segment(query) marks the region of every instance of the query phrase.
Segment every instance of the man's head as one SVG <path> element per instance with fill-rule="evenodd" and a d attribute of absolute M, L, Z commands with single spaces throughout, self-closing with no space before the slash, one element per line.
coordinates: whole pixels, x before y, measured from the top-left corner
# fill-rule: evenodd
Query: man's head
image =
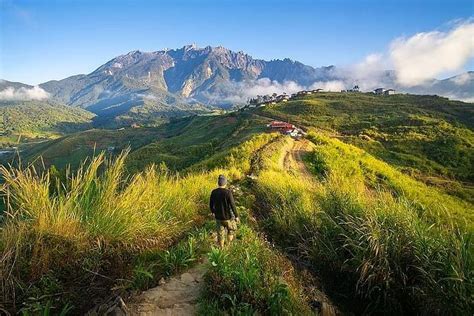
<path fill-rule="evenodd" d="M 218 186 L 221 187 L 225 187 L 227 183 L 227 180 L 225 176 L 223 175 L 219 175 L 218 178 Z"/>

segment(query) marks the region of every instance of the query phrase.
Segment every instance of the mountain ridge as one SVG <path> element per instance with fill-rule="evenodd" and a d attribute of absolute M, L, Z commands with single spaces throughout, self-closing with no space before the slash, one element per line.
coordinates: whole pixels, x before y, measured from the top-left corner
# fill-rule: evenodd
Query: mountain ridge
<path fill-rule="evenodd" d="M 473 99 L 474 83 L 474 72 L 469 72 L 442 80 L 434 79 L 425 84 L 408 88 L 404 88 L 396 84 L 396 74 L 392 71 L 383 71 L 373 78 L 358 78 L 356 73 L 350 74 L 334 66 L 313 67 L 288 58 L 268 60 L 256 59 L 244 52 L 231 50 L 221 46 L 214 47 L 208 46 L 200 48 L 193 44 L 184 46 L 180 48 L 146 52 L 135 50 L 111 59 L 88 74 L 78 74 L 59 80 L 53 80 L 42 83 L 38 86 L 45 90 L 54 101 L 86 109 L 104 120 L 113 119 L 122 116 L 130 116 L 130 113 L 143 112 L 165 118 L 186 112 L 209 111 L 217 107 L 225 107 L 244 102 L 255 94 L 279 93 L 283 92 L 292 93 L 302 89 L 324 87 L 328 84 L 335 83 L 330 90 L 342 87 L 349 88 L 360 83 L 362 89 L 369 87 L 363 81 L 371 81 L 370 86 L 378 85 L 394 88 L 403 92 L 419 94 L 441 94 L 452 98 Z M 21 83 L 14 83 L 16 88 L 20 88 Z M 33 86 L 24 85 L 25 89 Z"/>
<path fill-rule="evenodd" d="M 204 92 L 212 93 L 221 82 L 252 80 L 263 78 L 280 81 L 295 81 L 301 84 L 307 85 L 319 79 L 327 78 L 332 67 L 315 68 L 287 58 L 268 61 L 254 58 L 243 52 L 235 52 L 221 46 L 198 48 L 194 45 L 187 45 L 182 48 L 149 52 L 144 52 L 137 50 L 116 57 L 103 64 L 89 74 L 72 76 L 61 80 L 49 81 L 38 85 L 66 104 L 87 108 L 99 100 L 126 94 L 130 97 L 146 92 L 150 93 L 169 104 L 186 103 L 197 101 L 205 104 L 209 104 Z"/>

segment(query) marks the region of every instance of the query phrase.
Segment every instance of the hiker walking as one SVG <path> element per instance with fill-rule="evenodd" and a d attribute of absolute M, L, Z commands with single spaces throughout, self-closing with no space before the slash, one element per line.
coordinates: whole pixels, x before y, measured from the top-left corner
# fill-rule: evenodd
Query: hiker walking
<path fill-rule="evenodd" d="M 216 226 L 219 246 L 222 248 L 225 243 L 226 238 L 229 244 L 233 240 L 235 231 L 237 228 L 237 223 L 239 220 L 233 196 L 230 190 L 226 188 L 227 180 L 224 175 L 219 175 L 218 180 L 218 187 L 212 191 L 210 198 L 210 209 L 216 220 Z"/>

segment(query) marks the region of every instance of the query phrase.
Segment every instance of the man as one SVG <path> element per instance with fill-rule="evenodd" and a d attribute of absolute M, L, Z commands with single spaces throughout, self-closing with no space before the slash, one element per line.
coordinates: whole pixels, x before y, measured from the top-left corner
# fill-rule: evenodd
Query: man
<path fill-rule="evenodd" d="M 218 187 L 212 191 L 210 198 L 210 209 L 216 220 L 217 233 L 219 246 L 222 248 L 224 246 L 226 237 L 227 237 L 229 244 L 233 239 L 236 228 L 236 224 L 239 220 L 233 196 L 230 190 L 226 189 L 227 180 L 224 175 L 219 175 L 218 180 Z"/>

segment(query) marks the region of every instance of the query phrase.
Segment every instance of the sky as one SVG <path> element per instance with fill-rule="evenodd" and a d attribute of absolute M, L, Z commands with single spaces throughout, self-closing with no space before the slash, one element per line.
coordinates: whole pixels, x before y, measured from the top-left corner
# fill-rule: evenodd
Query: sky
<path fill-rule="evenodd" d="M 236 51 L 244 51 L 255 58 L 274 59 L 290 58 L 315 67 L 329 65 L 345 66 L 363 63 L 374 56 L 390 55 L 392 49 L 399 39 L 410 39 L 420 33 L 448 32 L 461 23 L 471 23 L 474 15 L 474 0 L 420 0 L 356 1 L 330 0 L 322 1 L 290 0 L 284 1 L 172 0 L 168 1 L 78 0 L 47 1 L 0 0 L 0 78 L 35 85 L 49 80 L 58 79 L 81 73 L 89 73 L 110 59 L 133 50 L 150 51 L 181 47 L 195 42 L 198 46 L 223 46 Z M 433 74 L 438 77 L 465 70 L 474 70 L 471 45 L 462 61 Z M 406 50 L 400 54 L 392 56 L 393 61 L 386 64 L 387 68 L 397 63 L 397 59 L 409 57 Z"/>

